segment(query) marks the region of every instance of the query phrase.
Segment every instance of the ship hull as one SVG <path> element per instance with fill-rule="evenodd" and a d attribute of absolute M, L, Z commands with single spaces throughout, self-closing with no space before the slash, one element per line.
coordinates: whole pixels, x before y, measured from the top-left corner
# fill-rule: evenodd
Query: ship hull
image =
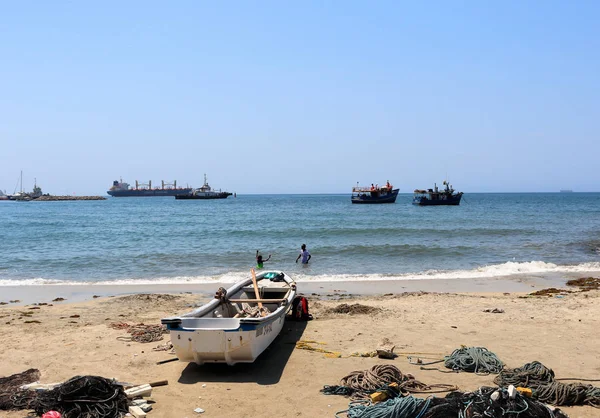
<path fill-rule="evenodd" d="M 446 199 L 432 200 L 428 198 L 424 197 L 420 198 L 415 198 L 412 203 L 419 206 L 455 206 L 459 205 L 463 194 L 460 194 Z"/>
<path fill-rule="evenodd" d="M 141 190 L 110 190 L 106 192 L 111 196 L 116 197 L 146 197 L 169 196 L 176 196 L 184 194 L 188 194 L 192 192 L 192 188 L 184 188 L 180 189 L 163 189 Z"/>
<path fill-rule="evenodd" d="M 176 195 L 175 198 L 179 200 L 201 200 L 220 199 L 224 199 L 231 195 L 232 195 L 232 193 L 226 192 L 222 192 L 213 194 L 209 195 L 191 194 Z"/>
<path fill-rule="evenodd" d="M 395 203 L 397 197 L 400 189 L 394 189 L 392 192 L 383 196 L 379 195 L 380 196 L 372 196 L 367 194 L 363 195 L 356 196 L 352 196 L 351 201 L 354 204 L 376 204 L 391 203 Z"/>

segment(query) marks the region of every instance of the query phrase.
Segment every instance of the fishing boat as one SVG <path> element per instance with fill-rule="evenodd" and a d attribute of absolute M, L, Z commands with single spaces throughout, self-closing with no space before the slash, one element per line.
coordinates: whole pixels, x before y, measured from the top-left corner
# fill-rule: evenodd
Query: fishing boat
<path fill-rule="evenodd" d="M 213 190 L 207 182 L 206 173 L 204 176 L 204 182 L 203 186 L 194 190 L 189 193 L 185 194 L 180 194 L 175 196 L 176 199 L 223 199 L 233 194 L 225 191 L 217 190 Z"/>
<path fill-rule="evenodd" d="M 372 184 L 370 187 L 364 187 L 356 186 L 352 188 L 351 202 L 358 204 L 364 203 L 367 204 L 390 203 L 395 203 L 397 197 L 400 189 L 393 189 L 393 187 L 388 181 L 385 186 L 381 187 Z"/>
<path fill-rule="evenodd" d="M 439 190 L 436 183 L 434 183 L 434 189 L 423 190 L 419 189 L 414 190 L 413 204 L 422 206 L 437 205 L 459 205 L 463 194 L 463 192 L 455 192 L 452 186 L 446 181 L 443 182 L 444 187 L 445 186 L 443 190 Z"/>
<path fill-rule="evenodd" d="M 160 321 L 167 326 L 176 354 L 180 361 L 194 362 L 200 365 L 206 363 L 224 363 L 231 365 L 238 363 L 251 363 L 270 345 L 282 329 L 286 314 L 289 310 L 296 295 L 296 284 L 288 275 L 280 271 L 269 271 L 256 275 L 253 269 L 251 277 L 235 284 L 228 289 L 220 288 L 211 301 L 192 311 L 177 317 L 164 318 Z"/>

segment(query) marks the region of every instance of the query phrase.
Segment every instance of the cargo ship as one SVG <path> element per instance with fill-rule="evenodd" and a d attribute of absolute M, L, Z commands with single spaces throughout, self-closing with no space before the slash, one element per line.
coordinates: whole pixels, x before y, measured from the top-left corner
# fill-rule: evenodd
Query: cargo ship
<path fill-rule="evenodd" d="M 130 188 L 130 185 L 122 180 L 119 181 L 115 180 L 111 188 L 107 192 L 110 196 L 117 197 L 145 197 L 168 196 L 174 196 L 191 193 L 193 189 L 189 187 L 183 188 L 177 188 L 177 184 L 176 180 L 172 183 L 166 183 L 165 181 L 161 181 L 161 187 L 152 189 L 152 182 L 144 183 L 139 183 L 136 179 L 135 188 Z"/>

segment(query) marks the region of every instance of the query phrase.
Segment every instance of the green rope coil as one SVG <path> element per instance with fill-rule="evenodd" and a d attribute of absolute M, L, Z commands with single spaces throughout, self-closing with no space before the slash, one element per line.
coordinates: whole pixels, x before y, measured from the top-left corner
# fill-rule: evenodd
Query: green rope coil
<path fill-rule="evenodd" d="M 503 369 L 504 363 L 492 352 L 482 347 L 465 347 L 454 350 L 451 355 L 445 357 L 444 365 L 448 368 L 457 371 L 463 371 L 481 374 L 498 373 Z"/>

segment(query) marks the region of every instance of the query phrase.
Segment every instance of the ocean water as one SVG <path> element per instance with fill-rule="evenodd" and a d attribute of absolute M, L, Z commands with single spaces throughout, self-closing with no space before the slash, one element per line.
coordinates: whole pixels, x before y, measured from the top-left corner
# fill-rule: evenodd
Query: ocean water
<path fill-rule="evenodd" d="M 377 205 L 351 205 L 349 195 L 240 195 L 223 200 L 203 201 L 180 201 L 171 197 L 147 198 L 110 198 L 105 201 L 29 202 L 0 201 L 0 286 L 63 283 L 67 284 L 88 283 L 115 284 L 231 282 L 246 276 L 255 263 L 255 253 L 258 248 L 264 256 L 273 255 L 264 268 L 282 269 L 298 279 L 320 281 L 351 280 L 495 277 L 523 274 L 537 275 L 600 271 L 600 193 L 571 193 L 489 194 L 466 194 L 459 207 L 419 207 L 411 205 L 411 194 L 401 194 L 395 204 Z M 296 264 L 295 260 L 304 242 L 313 256 L 309 265 Z"/>

